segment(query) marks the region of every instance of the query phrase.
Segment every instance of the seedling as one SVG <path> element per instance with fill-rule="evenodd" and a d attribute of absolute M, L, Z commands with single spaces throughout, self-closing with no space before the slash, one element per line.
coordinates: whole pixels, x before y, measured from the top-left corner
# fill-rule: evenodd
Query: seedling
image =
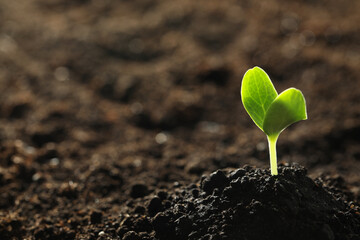
<path fill-rule="evenodd" d="M 281 132 L 290 125 L 298 121 L 307 119 L 306 106 L 305 98 L 300 90 L 294 88 L 290 88 L 284 91 L 279 96 L 269 77 L 264 70 L 258 67 L 254 67 L 246 72 L 243 78 L 241 86 L 241 96 L 244 107 L 254 122 L 267 136 L 269 147 L 271 175 L 278 175 L 277 166 L 276 143 Z"/>

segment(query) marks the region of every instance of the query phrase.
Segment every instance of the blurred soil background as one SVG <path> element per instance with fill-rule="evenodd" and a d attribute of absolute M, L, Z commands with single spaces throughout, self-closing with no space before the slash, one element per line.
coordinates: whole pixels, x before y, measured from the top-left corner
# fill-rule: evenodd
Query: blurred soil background
<path fill-rule="evenodd" d="M 112 239 L 121 238 L 117 218 L 133 205 L 132 200 L 138 198 L 145 200 L 155 192 L 198 181 L 202 174 L 221 168 L 247 165 L 269 168 L 269 161 L 266 137 L 253 123 L 243 108 L 239 93 L 242 76 L 247 69 L 256 65 L 262 67 L 270 76 L 279 92 L 289 87 L 301 89 L 307 101 L 308 120 L 295 124 L 281 134 L 278 143 L 278 159 L 284 163 L 299 163 L 307 168 L 310 176 L 336 179 L 358 202 L 360 194 L 360 13 L 360 1 L 354 0 L 337 1 L 333 0 L 296 1 L 266 0 L 228 0 L 224 1 L 204 0 L 134 0 L 130 1 L 92 0 L 20 0 L 14 1 L 0 0 L 0 239 Z"/>

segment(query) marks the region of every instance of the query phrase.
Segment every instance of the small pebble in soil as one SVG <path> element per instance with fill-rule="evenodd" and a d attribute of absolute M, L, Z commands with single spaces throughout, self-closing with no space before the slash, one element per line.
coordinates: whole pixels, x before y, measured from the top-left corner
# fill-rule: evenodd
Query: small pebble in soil
<path fill-rule="evenodd" d="M 168 140 L 168 135 L 166 133 L 162 132 L 158 133 L 155 137 L 155 139 L 156 143 L 161 144 L 163 144 L 167 142 Z"/>

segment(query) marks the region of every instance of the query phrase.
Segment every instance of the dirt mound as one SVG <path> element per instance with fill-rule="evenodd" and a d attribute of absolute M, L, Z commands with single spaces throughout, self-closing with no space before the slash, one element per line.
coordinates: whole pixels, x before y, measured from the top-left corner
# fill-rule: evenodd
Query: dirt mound
<path fill-rule="evenodd" d="M 152 198 L 148 206 L 148 214 L 152 217 L 145 226 L 151 225 L 155 231 L 155 239 L 192 239 L 196 240 L 225 239 L 232 240 L 257 239 L 360 239 L 360 220 L 359 207 L 346 201 L 346 195 L 341 190 L 327 187 L 326 183 L 320 179 L 313 180 L 307 176 L 305 168 L 294 165 L 293 166 L 280 166 L 278 177 L 271 176 L 269 170 L 247 167 L 234 170 L 218 170 L 209 175 L 202 178 L 199 184 L 176 189 L 174 194 L 166 195 L 160 192 L 156 197 Z M 142 238 L 131 230 L 123 239 L 136 239 L 129 236 Z M 149 230 L 140 227 L 139 231 Z"/>
<path fill-rule="evenodd" d="M 187 239 L 255 238 L 257 233 L 262 239 L 293 234 L 295 239 L 315 231 L 308 239 L 359 239 L 356 224 L 360 193 L 360 90 L 359 85 L 360 67 L 359 0 L 276 1 L 250 0 L 229 1 L 207 0 L 143 0 L 121 1 L 99 0 L 28 0 L 4 1 L 0 2 L 0 239 L 80 240 Z M 246 70 L 258 65 L 268 73 L 279 92 L 290 87 L 300 88 L 306 98 L 309 120 L 292 126 L 282 133 L 278 145 L 278 163 L 298 163 L 308 169 L 307 178 L 303 169 L 295 167 L 281 167 L 281 175 L 276 179 L 270 177 L 268 171 L 245 168 L 236 173 L 232 169 L 249 165 L 262 169 L 269 167 L 266 137 L 253 123 L 243 107 L 239 93 L 241 80 Z M 200 183 L 201 176 L 220 169 L 228 169 L 204 178 Z"/>

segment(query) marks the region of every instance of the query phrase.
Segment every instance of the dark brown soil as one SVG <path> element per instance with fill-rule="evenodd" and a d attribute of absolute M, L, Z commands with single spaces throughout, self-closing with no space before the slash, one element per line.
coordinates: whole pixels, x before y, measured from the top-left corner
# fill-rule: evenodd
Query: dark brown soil
<path fill-rule="evenodd" d="M 330 186 L 321 178 L 314 181 L 307 177 L 305 169 L 297 167 L 285 167 L 281 166 L 278 177 L 271 177 L 269 170 L 253 169 L 249 167 L 241 168 L 225 173 L 219 170 L 202 179 L 200 188 L 194 184 L 163 199 L 155 209 L 159 213 L 150 220 L 158 239 L 237 239 L 329 239 L 360 239 L 360 208 L 349 201 L 348 196 L 339 194 L 339 189 Z M 156 197 L 151 200 L 147 213 L 152 214 L 151 203 L 155 201 Z M 163 196 L 158 193 L 159 199 Z"/>
<path fill-rule="evenodd" d="M 0 239 L 295 239 L 359 239 L 360 159 L 360 29 L 359 0 L 280 1 L 150 0 L 115 1 L 107 0 L 24 0 L 12 1 L 0 0 Z M 266 136 L 254 125 L 242 106 L 239 93 L 240 82 L 245 71 L 255 65 L 262 67 L 270 76 L 279 92 L 289 87 L 301 89 L 307 101 L 309 119 L 292 126 L 281 134 L 278 144 L 278 159 L 282 165 L 279 178 L 269 177 Z"/>

